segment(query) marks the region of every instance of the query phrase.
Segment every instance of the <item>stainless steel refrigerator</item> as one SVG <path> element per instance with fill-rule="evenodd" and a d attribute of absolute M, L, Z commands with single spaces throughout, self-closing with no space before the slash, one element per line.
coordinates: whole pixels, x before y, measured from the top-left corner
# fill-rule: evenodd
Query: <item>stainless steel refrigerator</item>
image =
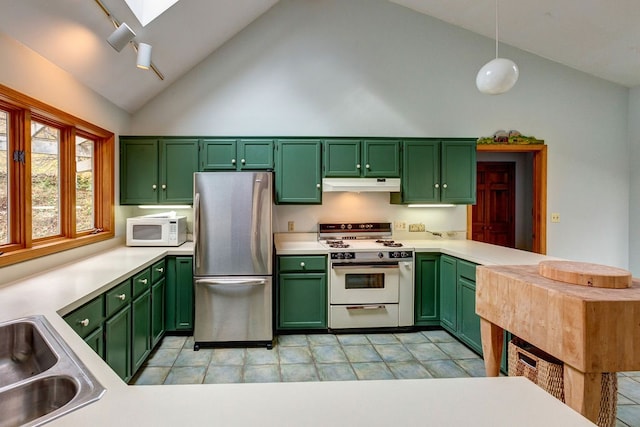
<path fill-rule="evenodd" d="M 249 344 L 273 346 L 272 306 L 272 172 L 202 172 L 194 174 L 194 279 L 195 297 L 194 350 L 204 346 Z"/>

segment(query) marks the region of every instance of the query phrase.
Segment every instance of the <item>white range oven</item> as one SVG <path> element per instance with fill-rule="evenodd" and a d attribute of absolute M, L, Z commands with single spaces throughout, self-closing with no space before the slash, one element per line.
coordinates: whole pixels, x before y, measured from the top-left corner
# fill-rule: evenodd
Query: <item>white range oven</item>
<path fill-rule="evenodd" d="M 399 327 L 413 325 L 413 297 L 414 291 L 413 250 L 389 239 L 391 232 L 391 223 L 358 223 L 354 224 L 319 224 L 321 242 L 329 248 L 329 328 L 334 329 Z"/>

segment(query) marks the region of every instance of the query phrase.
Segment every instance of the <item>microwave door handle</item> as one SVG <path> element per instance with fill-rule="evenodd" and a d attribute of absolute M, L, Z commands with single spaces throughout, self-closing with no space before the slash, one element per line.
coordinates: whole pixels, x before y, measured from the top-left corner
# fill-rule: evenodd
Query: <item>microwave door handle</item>
<path fill-rule="evenodd" d="M 199 223 L 200 219 L 200 196 L 197 192 L 194 197 L 194 234 L 193 238 L 194 242 L 194 249 L 195 267 L 199 269 L 200 263 L 198 252 L 198 237 L 200 225 Z"/>

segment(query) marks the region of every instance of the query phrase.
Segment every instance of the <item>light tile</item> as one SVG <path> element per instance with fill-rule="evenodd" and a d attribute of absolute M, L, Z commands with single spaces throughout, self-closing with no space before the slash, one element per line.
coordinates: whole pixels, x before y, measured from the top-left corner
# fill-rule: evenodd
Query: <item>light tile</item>
<path fill-rule="evenodd" d="M 180 349 L 158 349 L 152 353 L 149 359 L 145 362 L 145 366 L 156 366 L 172 367 L 180 352 Z"/>
<path fill-rule="evenodd" d="M 314 346 L 315 345 L 338 345 L 339 343 L 336 335 L 330 334 L 310 334 L 306 336 L 310 345 Z"/>
<path fill-rule="evenodd" d="M 455 361 L 458 365 L 462 367 L 470 376 L 475 377 L 486 377 L 486 372 L 483 359 L 476 358 L 474 359 L 459 359 Z"/>
<path fill-rule="evenodd" d="M 280 382 L 280 378 L 279 367 L 278 365 L 273 364 L 271 365 L 246 365 L 244 371 L 244 383 L 255 383 L 276 382 Z"/>
<path fill-rule="evenodd" d="M 343 349 L 347 357 L 350 362 L 382 362 L 380 355 L 375 351 L 372 345 L 354 345 L 352 346 L 344 346 Z"/>
<path fill-rule="evenodd" d="M 443 330 L 430 330 L 426 331 L 422 331 L 423 335 L 432 342 L 436 343 L 443 342 L 453 342 L 457 341 L 447 332 Z"/>
<path fill-rule="evenodd" d="M 635 402 L 629 399 L 625 396 L 619 393 L 617 393 L 617 404 L 620 405 L 631 405 L 636 404 Z"/>
<path fill-rule="evenodd" d="M 165 380 L 164 384 L 201 384 L 204 379 L 206 371 L 206 367 L 173 367 Z"/>
<path fill-rule="evenodd" d="M 190 350 L 192 349 L 183 348 L 175 361 L 174 366 L 208 366 L 211 360 L 213 350 L 209 349 L 202 349 L 198 351 Z"/>
<path fill-rule="evenodd" d="M 341 334 L 336 336 L 341 345 L 345 346 L 350 345 L 366 345 L 370 344 L 370 343 L 366 336 L 361 334 Z"/>
<path fill-rule="evenodd" d="M 640 405 L 623 405 L 617 407 L 617 418 L 623 422 L 630 427 L 640 427 Z"/>
<path fill-rule="evenodd" d="M 158 347 L 160 349 L 178 348 L 179 349 L 183 347 L 186 341 L 187 337 L 185 336 L 165 336 L 162 340 Z"/>
<path fill-rule="evenodd" d="M 330 364 L 318 364 L 317 368 L 319 376 L 322 381 L 337 381 L 358 380 L 350 364 L 346 363 L 332 363 Z"/>
<path fill-rule="evenodd" d="M 352 366 L 359 380 L 377 380 L 391 379 L 395 378 L 385 363 L 379 362 L 366 362 L 364 363 L 352 363 Z"/>
<path fill-rule="evenodd" d="M 247 365 L 260 365 L 279 364 L 278 351 L 274 349 L 270 350 L 263 348 L 246 348 L 246 356 L 245 360 Z"/>
<path fill-rule="evenodd" d="M 219 348 L 213 350 L 212 358 L 211 359 L 211 363 L 217 365 L 243 365 L 245 362 L 245 356 L 246 350 L 243 348 Z"/>
<path fill-rule="evenodd" d="M 640 382 L 634 380 L 635 377 L 618 377 L 618 392 L 636 403 L 640 403 Z"/>
<path fill-rule="evenodd" d="M 420 343 L 418 344 L 406 344 L 405 346 L 413 355 L 417 359 L 422 361 L 427 360 L 438 360 L 449 359 L 449 356 L 442 351 L 436 344 L 430 343 Z"/>
<path fill-rule="evenodd" d="M 400 342 L 394 334 L 367 334 L 366 336 L 369 341 L 373 344 L 399 344 Z"/>
<path fill-rule="evenodd" d="M 432 376 L 419 362 L 416 361 L 412 362 L 388 362 L 387 364 L 390 369 L 395 377 L 399 379 L 415 379 L 432 378 Z"/>
<path fill-rule="evenodd" d="M 308 347 L 280 347 L 278 350 L 279 355 L 281 364 L 300 364 L 313 363 L 310 351 Z"/>
<path fill-rule="evenodd" d="M 400 344 L 383 344 L 381 345 L 374 345 L 375 350 L 377 351 L 385 362 L 394 362 L 415 361 L 415 359 L 411 353 L 404 346 Z"/>
<path fill-rule="evenodd" d="M 441 342 L 436 345 L 449 356 L 453 359 L 476 359 L 479 357 L 476 354 L 464 345 L 458 342 Z"/>
<path fill-rule="evenodd" d="M 194 337 L 192 336 L 188 336 L 190 337 L 187 337 L 183 346 L 183 348 L 188 348 L 193 349 L 194 347 L 194 342 L 195 344 Z"/>
<path fill-rule="evenodd" d="M 312 346 L 311 350 L 313 357 L 317 363 L 345 363 L 348 361 L 346 356 L 341 346 L 337 345 L 324 345 L 320 346 Z"/>
<path fill-rule="evenodd" d="M 171 369 L 170 367 L 160 367 L 148 366 L 139 373 L 134 380 L 133 385 L 162 385 L 164 382 Z"/>
<path fill-rule="evenodd" d="M 426 343 L 430 341 L 421 333 L 397 333 L 394 334 L 399 341 L 405 344 L 414 343 L 412 344 L 421 343 Z"/>
<path fill-rule="evenodd" d="M 455 362 L 451 360 L 432 360 L 428 361 L 423 361 L 422 363 L 425 368 L 432 374 L 434 378 L 458 378 L 469 377 L 470 375 L 459 366 Z"/>
<path fill-rule="evenodd" d="M 279 335 L 277 341 L 277 346 L 308 346 L 307 336 L 305 335 Z"/>
<path fill-rule="evenodd" d="M 237 366 L 225 365 L 219 366 L 210 365 L 205 376 L 204 381 L 205 384 L 239 383 L 243 382 L 243 366 Z"/>
<path fill-rule="evenodd" d="M 287 382 L 300 382 L 319 381 L 318 373 L 316 371 L 316 366 L 312 363 L 307 364 L 284 364 L 280 366 L 282 378 L 282 381 Z"/>

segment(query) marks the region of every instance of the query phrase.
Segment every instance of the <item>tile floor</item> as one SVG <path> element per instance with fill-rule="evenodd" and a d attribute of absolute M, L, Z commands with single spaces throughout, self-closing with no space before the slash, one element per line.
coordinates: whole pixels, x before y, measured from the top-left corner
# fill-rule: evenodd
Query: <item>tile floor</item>
<path fill-rule="evenodd" d="M 358 334 L 280 335 L 273 349 L 257 348 L 225 348 L 193 350 L 193 337 L 166 336 L 154 351 L 131 383 L 136 385 L 159 384 L 174 384 L 309 381 L 329 381 L 416 378 L 468 377 L 485 375 L 483 360 L 443 330 L 407 333 L 385 334 Z M 619 373 L 618 383 L 619 391 L 618 397 L 617 427 L 640 427 L 640 372 Z"/>

